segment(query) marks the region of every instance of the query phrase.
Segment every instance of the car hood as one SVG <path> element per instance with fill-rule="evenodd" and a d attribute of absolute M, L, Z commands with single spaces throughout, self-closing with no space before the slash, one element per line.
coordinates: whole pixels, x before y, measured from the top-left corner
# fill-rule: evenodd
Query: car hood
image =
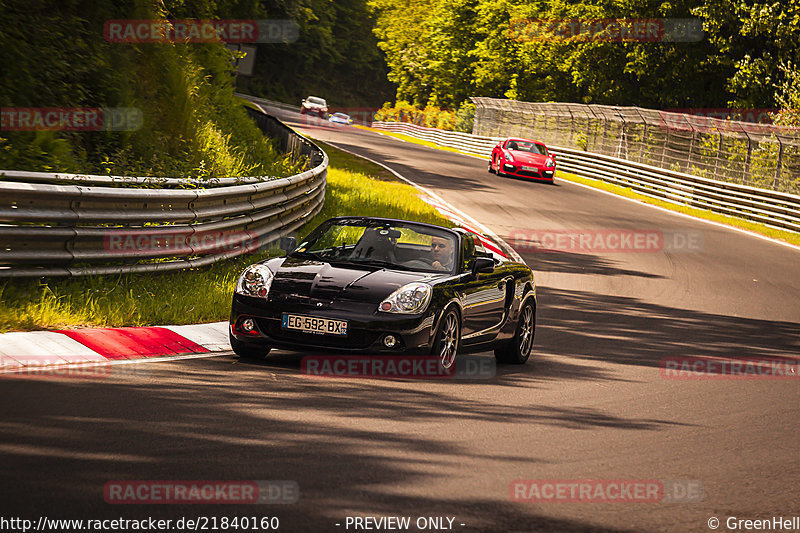
<path fill-rule="evenodd" d="M 529 152 L 523 151 L 512 150 L 511 152 L 513 156 L 515 161 L 524 164 L 531 164 L 543 166 L 545 165 L 545 161 L 549 157 L 544 155 L 538 154 L 534 154 Z"/>
<path fill-rule="evenodd" d="M 361 265 L 335 264 L 302 258 L 289 257 L 274 272 L 274 277 L 270 291 L 270 297 L 277 299 L 322 300 L 329 301 L 338 300 L 348 300 L 378 304 L 395 290 L 408 283 L 416 281 L 429 281 L 439 275 L 420 272 L 408 272 L 396 270 L 378 269 Z"/>

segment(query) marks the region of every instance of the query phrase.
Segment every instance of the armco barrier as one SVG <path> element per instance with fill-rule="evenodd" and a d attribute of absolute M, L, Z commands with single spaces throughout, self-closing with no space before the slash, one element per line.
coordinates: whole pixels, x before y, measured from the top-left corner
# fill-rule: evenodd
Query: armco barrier
<path fill-rule="evenodd" d="M 667 111 L 627 106 L 613 106 L 590 104 L 529 102 L 483 97 L 473 97 L 476 110 L 472 133 L 485 136 L 503 135 L 538 139 L 548 144 L 620 158 L 652 166 L 723 182 L 728 182 L 793 194 L 800 194 L 800 128 L 738 121 L 736 116 L 757 115 L 769 117 L 767 110 L 735 110 L 691 109 Z"/>
<path fill-rule="evenodd" d="M 557 168 L 576 175 L 624 186 L 644 195 L 664 201 L 709 210 L 720 214 L 749 219 L 779 229 L 800 232 L 800 196 L 792 194 L 710 179 L 660 168 L 619 158 L 572 149 L 547 146 L 557 157 Z M 374 122 L 373 128 L 400 133 L 489 159 L 493 148 L 503 137 L 487 137 L 423 127 L 408 123 Z"/>
<path fill-rule="evenodd" d="M 297 175 L 279 179 L 227 178 L 214 181 L 215 187 L 204 189 L 134 187 L 141 184 L 174 187 L 187 184 L 187 180 L 173 179 L 89 176 L 0 170 L 0 277 L 76 276 L 134 272 L 154 272 L 199 267 L 260 249 L 297 229 L 319 211 L 324 203 L 328 158 L 324 151 L 271 116 L 249 109 L 250 114 L 265 133 L 278 138 L 283 149 L 295 158 L 308 157 L 312 168 Z M 136 246 L 119 253 L 108 244 L 131 234 L 156 245 Z M 227 238 L 223 246 L 208 245 L 208 236 Z M 160 246 L 169 241 L 173 246 Z"/>
<path fill-rule="evenodd" d="M 260 105 L 269 106 L 288 111 L 300 112 L 300 105 L 293 105 L 282 102 L 267 99 L 238 93 L 235 93 L 236 96 L 245 99 L 249 101 Z"/>

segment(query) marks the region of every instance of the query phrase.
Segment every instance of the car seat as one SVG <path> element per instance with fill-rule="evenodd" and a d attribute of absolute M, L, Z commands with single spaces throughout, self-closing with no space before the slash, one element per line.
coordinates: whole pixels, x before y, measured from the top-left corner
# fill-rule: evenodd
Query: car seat
<path fill-rule="evenodd" d="M 368 228 L 364 233 L 354 248 L 350 259 L 370 259 L 397 263 L 395 249 L 396 239 L 399 235 L 399 231 L 383 228 Z"/>

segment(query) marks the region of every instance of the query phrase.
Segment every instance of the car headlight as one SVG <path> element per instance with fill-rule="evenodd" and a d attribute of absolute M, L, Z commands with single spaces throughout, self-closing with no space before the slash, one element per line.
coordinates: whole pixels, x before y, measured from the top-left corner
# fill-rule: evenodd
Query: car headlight
<path fill-rule="evenodd" d="M 406 285 L 400 288 L 395 291 L 379 305 L 378 310 L 383 312 L 415 314 L 423 312 L 427 307 L 431 299 L 432 293 L 432 287 L 426 283 L 414 282 Z"/>
<path fill-rule="evenodd" d="M 513 162 L 514 160 L 514 158 L 510 151 L 506 150 L 504 152 L 506 159 Z"/>
<path fill-rule="evenodd" d="M 554 166 L 554 162 L 552 159 L 548 158 L 547 160 L 546 158 L 545 165 L 547 167 L 552 167 Z"/>
<path fill-rule="evenodd" d="M 269 292 L 274 276 L 273 272 L 266 266 L 262 264 L 255 264 L 246 268 L 238 280 L 235 292 L 242 295 L 266 298 Z"/>

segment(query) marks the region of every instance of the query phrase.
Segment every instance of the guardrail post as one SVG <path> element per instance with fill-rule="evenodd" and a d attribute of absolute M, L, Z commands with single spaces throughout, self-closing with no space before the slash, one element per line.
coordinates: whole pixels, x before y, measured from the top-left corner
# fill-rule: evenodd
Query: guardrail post
<path fill-rule="evenodd" d="M 573 113 L 569 105 L 568 105 L 567 109 L 570 115 L 570 121 L 569 146 L 574 148 L 575 144 L 573 142 L 573 138 L 575 127 L 575 118 Z"/>
<path fill-rule="evenodd" d="M 692 165 L 693 152 L 696 136 L 696 130 L 693 123 L 689 120 L 689 125 L 692 131 L 689 146 L 688 156 L 687 160 L 686 171 L 688 173 Z"/>
<path fill-rule="evenodd" d="M 747 137 L 747 149 L 745 165 L 744 173 L 742 177 L 742 181 L 743 181 L 750 176 L 750 168 L 752 153 L 752 142 L 753 142 L 748 133 L 746 133 Z"/>
<path fill-rule="evenodd" d="M 722 150 L 722 133 L 718 128 L 718 146 L 717 146 L 715 162 L 712 177 L 717 180 L 717 173 L 720 159 Z"/>
<path fill-rule="evenodd" d="M 780 136 L 776 135 L 779 145 L 779 149 L 773 183 L 773 187 L 775 190 L 779 190 L 780 176 L 784 151 L 784 145 L 781 140 Z"/>
<path fill-rule="evenodd" d="M 628 159 L 627 132 L 627 123 L 624 116 L 621 113 L 618 108 L 615 108 L 615 112 L 620 118 L 622 122 L 622 130 L 621 134 L 617 152 L 618 156 L 625 159 Z M 624 156 L 622 155 L 623 151 L 624 146 Z"/>
<path fill-rule="evenodd" d="M 645 161 L 645 150 L 647 138 L 648 128 L 648 123 L 644 115 L 642 115 L 640 107 L 633 107 L 636 111 L 640 118 L 640 122 L 643 126 L 643 130 L 641 140 L 639 141 L 638 152 L 638 157 L 634 160 L 641 162 Z"/>

